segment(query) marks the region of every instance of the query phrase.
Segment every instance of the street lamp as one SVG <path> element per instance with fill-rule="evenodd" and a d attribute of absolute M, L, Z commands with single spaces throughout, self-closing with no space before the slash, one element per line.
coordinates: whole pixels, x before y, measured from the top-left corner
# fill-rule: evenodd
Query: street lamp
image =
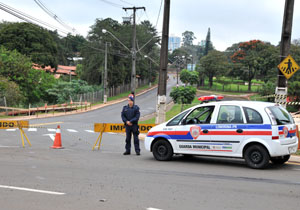
<path fill-rule="evenodd" d="M 108 33 L 118 41 L 124 48 L 130 52 L 132 51 L 130 49 L 126 47 L 126 45 L 121 42 L 114 34 L 109 31 L 105 30 L 107 29 L 102 29 L 102 33 L 105 33 L 103 34 Z"/>
<path fill-rule="evenodd" d="M 133 48 L 131 51 L 130 49 L 126 47 L 126 45 L 121 42 L 114 34 L 109 31 L 105 30 L 107 29 L 102 29 L 102 33 L 108 33 L 115 39 L 128 51 L 132 54 L 132 64 L 131 81 L 131 91 L 134 92 L 135 92 L 136 84 L 136 58 L 135 41 L 133 44 Z"/>
<path fill-rule="evenodd" d="M 148 72 L 149 76 L 148 75 L 149 83 L 149 87 L 151 87 L 151 76 L 152 78 L 151 74 L 152 70 L 151 72 L 151 61 L 150 57 L 149 57 L 146 55 L 144 55 L 144 58 L 148 58 L 149 60 L 149 74 Z"/>

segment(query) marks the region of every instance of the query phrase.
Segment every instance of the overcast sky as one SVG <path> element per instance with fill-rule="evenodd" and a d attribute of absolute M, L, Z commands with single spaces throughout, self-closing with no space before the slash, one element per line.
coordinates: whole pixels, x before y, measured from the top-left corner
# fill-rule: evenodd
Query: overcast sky
<path fill-rule="evenodd" d="M 280 41 L 284 7 L 285 0 L 171 0 L 170 23 L 170 27 L 169 31 L 170 35 L 175 35 L 181 37 L 183 32 L 187 30 L 193 31 L 197 39 L 194 43 L 195 44 L 205 39 L 207 32 L 209 26 L 211 29 L 211 39 L 216 49 L 222 51 L 233 44 L 242 41 L 246 41 L 254 39 L 259 39 L 263 41 L 268 41 L 275 45 Z M 162 0 L 64 0 L 40 0 L 49 10 L 55 14 L 68 25 L 75 28 L 81 35 L 86 36 L 91 27 L 95 22 L 95 18 L 111 18 L 121 22 L 123 17 L 130 16 L 132 11 L 125 12 L 121 7 L 130 7 L 134 6 L 139 7 L 146 6 L 146 14 L 143 10 L 138 10 L 137 15 L 137 21 L 149 20 L 154 25 L 156 25 L 158 14 Z M 4 0 L 2 3 L 62 29 L 64 28 L 41 9 L 34 0 Z M 295 0 L 294 11 L 292 39 L 300 39 L 300 0 Z M 11 21 L 18 21 L 18 19 L 0 9 L 0 20 Z M 157 28 L 158 32 L 162 31 L 163 4 L 162 6 L 160 16 L 158 20 Z"/>

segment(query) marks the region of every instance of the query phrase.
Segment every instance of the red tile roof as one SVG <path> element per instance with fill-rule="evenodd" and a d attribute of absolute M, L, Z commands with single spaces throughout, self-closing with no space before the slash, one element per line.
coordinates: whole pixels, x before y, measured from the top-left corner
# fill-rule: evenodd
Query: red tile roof
<path fill-rule="evenodd" d="M 32 66 L 33 69 L 46 71 L 47 72 L 55 73 L 55 78 L 59 78 L 61 74 L 68 75 L 76 76 L 77 75 L 75 71 L 76 71 L 76 66 L 68 66 L 58 65 L 57 68 L 56 73 L 55 70 L 55 68 L 51 68 L 51 66 L 41 67 L 41 65 L 33 63 Z"/>

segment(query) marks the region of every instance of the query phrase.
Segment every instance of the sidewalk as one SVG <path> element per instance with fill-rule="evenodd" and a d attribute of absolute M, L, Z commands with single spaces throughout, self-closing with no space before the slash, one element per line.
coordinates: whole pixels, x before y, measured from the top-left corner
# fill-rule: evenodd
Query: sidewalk
<path fill-rule="evenodd" d="M 295 163 L 300 163 L 300 156 L 296 155 L 291 155 L 291 156 L 288 162 L 289 162 L 292 163 L 290 162 Z"/>

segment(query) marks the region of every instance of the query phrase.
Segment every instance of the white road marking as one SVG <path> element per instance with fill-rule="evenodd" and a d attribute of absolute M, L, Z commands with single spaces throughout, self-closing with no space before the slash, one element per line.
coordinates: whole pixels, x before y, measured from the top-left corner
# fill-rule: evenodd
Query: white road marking
<path fill-rule="evenodd" d="M 106 132 L 109 134 L 117 135 L 119 133 L 110 132 Z"/>
<path fill-rule="evenodd" d="M 37 130 L 37 128 L 28 128 L 28 131 L 31 132 L 36 132 Z"/>
<path fill-rule="evenodd" d="M 19 187 L 9 186 L 4 185 L 0 185 L 0 188 L 8 189 L 17 190 L 25 191 L 34 192 L 47 194 L 58 195 L 65 195 L 65 193 L 59 192 L 50 191 L 40 190 L 28 188 Z"/>
<path fill-rule="evenodd" d="M 87 132 L 92 133 L 96 133 L 92 130 L 84 130 Z"/>
<path fill-rule="evenodd" d="M 4 146 L 0 145 L 0 148 L 16 148 L 20 146 Z"/>
<path fill-rule="evenodd" d="M 78 133 L 78 131 L 73 129 L 68 129 L 66 130 L 72 133 Z"/>
<path fill-rule="evenodd" d="M 54 129 L 48 128 L 48 130 L 47 128 L 48 132 L 56 132 L 56 129 Z"/>
<path fill-rule="evenodd" d="M 145 210 L 161 210 L 163 209 L 159 209 L 150 207 Z"/>
<path fill-rule="evenodd" d="M 72 132 L 79 132 L 77 130 L 71 129 L 67 129 L 67 131 Z"/>
<path fill-rule="evenodd" d="M 52 140 L 53 142 L 55 138 L 55 134 L 45 134 L 42 136 L 49 136 Z"/>
<path fill-rule="evenodd" d="M 13 132 L 11 131 L 16 131 L 18 129 L 6 129 L 6 131 Z"/>

